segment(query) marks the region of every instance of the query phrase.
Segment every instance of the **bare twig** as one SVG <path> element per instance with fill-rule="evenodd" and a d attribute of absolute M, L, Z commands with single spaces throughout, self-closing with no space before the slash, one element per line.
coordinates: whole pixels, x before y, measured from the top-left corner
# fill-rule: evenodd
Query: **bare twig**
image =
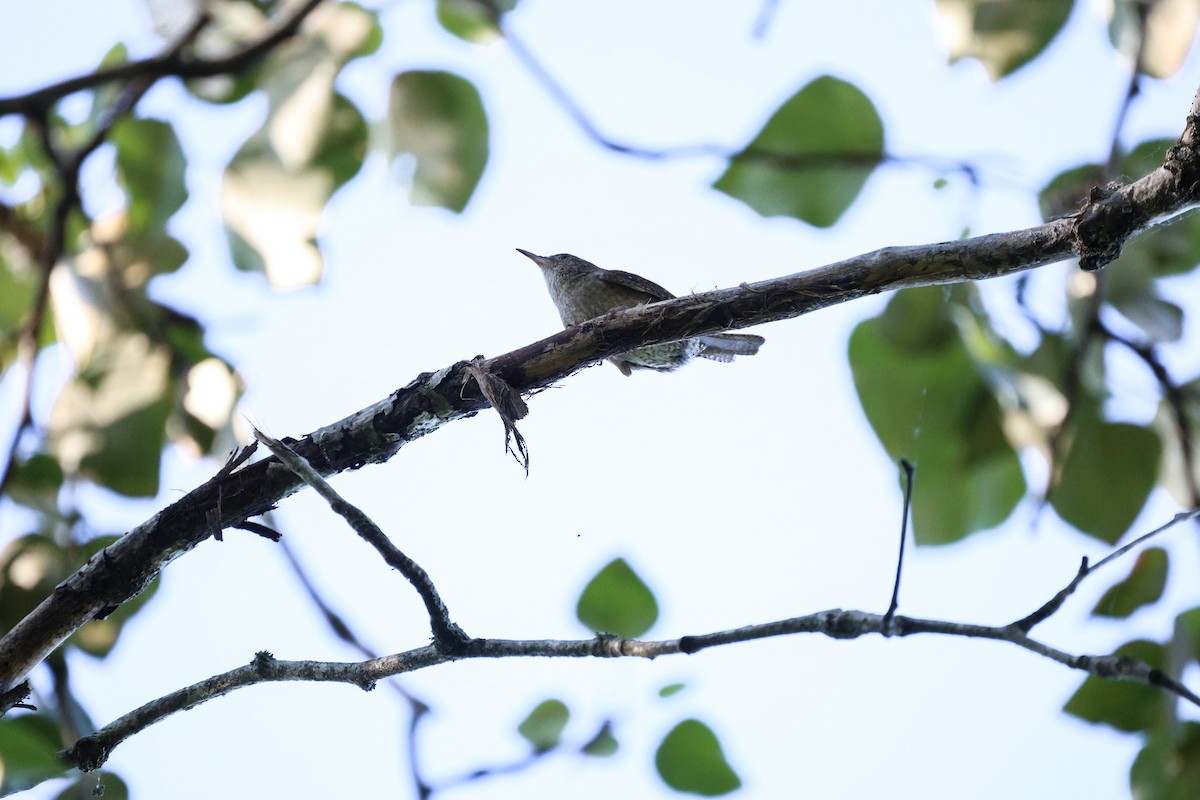
<path fill-rule="evenodd" d="M 288 468 L 325 499 L 333 510 L 345 519 L 355 532 L 376 550 L 388 565 L 399 571 L 415 588 L 425 605 L 430 618 L 432 632 L 437 647 L 451 654 L 461 651 L 470 641 L 470 637 L 450 618 L 449 613 L 427 572 L 392 543 L 383 532 L 365 513 L 342 498 L 307 461 L 286 444 L 255 429 L 255 438 L 269 449 Z"/>
<path fill-rule="evenodd" d="M 1193 445 L 1193 433 L 1197 423 L 1191 417 L 1188 407 L 1188 398 L 1185 392 L 1172 377 L 1152 346 L 1137 343 L 1115 332 L 1098 318 L 1094 322 L 1095 327 L 1109 340 L 1122 345 L 1140 359 L 1152 373 L 1159 386 L 1171 418 L 1179 445 L 1183 471 L 1187 482 L 1188 502 L 1195 507 L 1200 507 L 1200 474 Z"/>
<path fill-rule="evenodd" d="M 1194 107 L 1178 146 L 1171 149 L 1163 166 L 1141 179 L 1092 202 L 1076 214 L 1029 229 L 922 246 L 890 247 L 806 272 L 642 306 L 572 326 L 538 342 L 483 362 L 486 369 L 526 396 L 587 365 L 635 348 L 798 316 L 848 301 L 898 288 L 972 281 L 1014 274 L 1078 254 L 1094 268 L 1119 251 L 1119 242 L 1196 202 L 1200 194 L 1199 110 Z M 0 691 L 15 684 L 76 629 L 101 609 L 120 604 L 138 593 L 167 564 L 216 532 L 263 513 L 306 484 L 272 457 L 206 482 L 108 547 L 59 585 L 42 603 L 0 638 Z M 324 476 L 387 460 L 405 444 L 489 406 L 481 394 L 465 383 L 465 361 L 422 375 L 384 399 L 303 437 L 292 446 Z"/>
<path fill-rule="evenodd" d="M 507 24 L 497 21 L 514 55 L 529 73 L 557 103 L 586 136 L 599 146 L 616 153 L 649 160 L 660 160 L 703 157 L 717 158 L 728 162 L 743 161 L 758 162 L 782 169 L 801 171 L 834 166 L 849 167 L 872 167 L 882 163 L 905 165 L 920 165 L 943 172 L 957 172 L 963 174 L 974 186 L 979 183 L 978 169 L 969 163 L 936 158 L 887 154 L 876 156 L 853 152 L 800 154 L 782 152 L 756 147 L 739 148 L 713 143 L 693 143 L 654 148 L 623 142 L 606 135 L 565 88 L 541 62 Z"/>
<path fill-rule="evenodd" d="M 1120 170 L 1120 161 L 1122 156 L 1121 137 L 1127 116 L 1133 102 L 1139 95 L 1147 41 L 1147 20 L 1156 0 L 1139 0 L 1132 4 L 1137 27 L 1137 40 L 1130 77 L 1123 97 L 1119 105 L 1112 136 L 1106 168 L 1107 177 L 1111 180 L 1117 178 Z"/>
<path fill-rule="evenodd" d="M 1128 657 L 1073 655 L 1032 639 L 1020 623 L 991 626 L 897 616 L 892 617 L 860 611 L 833 609 L 813 614 L 717 632 L 658 641 L 626 639 L 606 634 L 587 640 L 525 640 L 471 639 L 461 652 L 450 653 L 435 645 L 356 663 L 314 662 L 282 662 L 267 653 L 259 653 L 251 664 L 205 680 L 144 705 L 70 746 L 62 757 L 85 772 L 99 768 L 122 741 L 170 715 L 244 687 L 264 682 L 301 680 L 345 682 L 369 691 L 379 679 L 427 668 L 458 659 L 532 657 L 571 658 L 602 657 L 653 658 L 678 654 L 693 654 L 707 648 L 801 633 L 817 633 L 836 639 L 852 639 L 871 634 L 908 636 L 923 633 L 1005 641 L 1072 668 L 1106 679 L 1134 681 L 1161 688 L 1200 707 L 1200 698 L 1178 681 L 1143 662 Z M 431 788 L 417 777 L 419 795 L 426 798 Z"/>
<path fill-rule="evenodd" d="M 905 490 L 902 511 L 902 520 L 897 560 L 896 574 L 890 603 L 887 611 L 884 616 L 884 635 L 890 635 L 891 622 L 898 608 L 898 601 L 907 536 L 907 526 L 911 508 L 915 469 L 912 463 L 905 458 L 900 458 L 900 464 L 905 476 Z"/>
<path fill-rule="evenodd" d="M 346 621 L 322 596 L 297 557 L 286 538 L 280 538 L 280 548 L 302 587 L 337 638 L 356 650 L 366 659 L 375 659 L 379 655 L 367 646 Z M 409 764 L 418 798 L 429 797 L 429 787 L 420 776 L 415 741 L 419 725 L 430 710 L 430 706 L 393 679 L 386 684 L 404 699 L 410 710 L 408 748 Z"/>
<path fill-rule="evenodd" d="M 1172 520 L 1118 548 L 1092 566 L 1086 557 L 1082 558 L 1080 566 L 1072 580 L 1049 601 L 1029 615 L 1013 624 L 1017 628 L 1026 633 L 1038 624 L 1052 616 L 1085 578 L 1100 567 L 1121 556 L 1155 536 L 1182 522 L 1200 517 L 1200 508 L 1178 513 Z"/>
<path fill-rule="evenodd" d="M 184 55 L 183 48 L 173 46 L 159 55 L 110 67 L 64 80 L 29 93 L 0 99 L 0 116 L 17 113 L 28 114 L 41 114 L 60 99 L 74 93 L 107 84 L 140 78 L 154 81 L 163 77 L 194 78 L 209 77 L 241 71 L 269 53 L 277 45 L 295 35 L 306 18 L 323 0 L 305 0 L 267 34 L 255 42 L 226 56 L 210 59 L 189 58 Z"/>

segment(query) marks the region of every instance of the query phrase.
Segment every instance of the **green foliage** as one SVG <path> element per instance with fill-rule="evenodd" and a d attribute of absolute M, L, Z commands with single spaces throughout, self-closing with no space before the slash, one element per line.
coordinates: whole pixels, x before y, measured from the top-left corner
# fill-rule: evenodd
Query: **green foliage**
<path fill-rule="evenodd" d="M 1093 403 L 1079 406 L 1075 421 L 1074 434 L 1061 467 L 1061 476 L 1048 497 L 1051 505 L 1063 519 L 1081 531 L 1111 544 L 1116 542 L 1128 529 L 1145 503 L 1154 485 L 1160 459 L 1161 447 L 1157 432 L 1147 428 L 1123 423 L 1111 423 L 1101 420 Z"/>
<path fill-rule="evenodd" d="M 63 745 L 56 723 L 45 714 L 23 714 L 0 720 L 0 795 L 7 795 L 30 788 L 48 779 L 66 775 L 67 767 L 57 758 L 56 753 Z"/>
<path fill-rule="evenodd" d="M 906 456 L 917 468 L 913 499 L 913 528 L 917 543 L 940 544 L 956 541 L 973 532 L 997 525 L 1008 517 L 1025 493 L 1025 480 L 1015 451 L 1003 432 L 1003 413 L 987 375 L 1001 369 L 1009 351 L 992 342 L 983 313 L 977 308 L 971 287 L 909 289 L 896 294 L 880 316 L 860 322 L 850 337 L 849 356 L 856 387 L 866 416 L 893 461 Z M 979 340 L 974 347 L 967 347 L 972 336 Z"/>
<path fill-rule="evenodd" d="M 489 44 L 501 37 L 502 33 L 498 25 L 500 15 L 506 14 L 515 8 L 518 0 L 437 0 L 437 20 L 447 31 L 467 41 L 479 44 Z"/>
<path fill-rule="evenodd" d="M 1145 3 L 1138 0 L 1117 0 L 1107 5 L 1110 20 L 1109 35 L 1113 46 L 1144 74 L 1157 78 L 1166 78 L 1176 73 L 1184 61 L 1194 41 L 1200 17 L 1200 9 L 1195 2 L 1165 2 Z M 1139 6 L 1147 11 L 1144 27 L 1140 19 Z"/>
<path fill-rule="evenodd" d="M 812 81 L 787 100 L 772 116 L 744 151 L 733 157 L 727 170 L 713 185 L 718 190 L 747 204 L 762 216 L 791 216 L 818 227 L 832 227 L 851 205 L 883 156 L 883 123 L 869 98 L 853 84 L 825 75 Z"/>
<path fill-rule="evenodd" d="M 168 122 L 149 119 L 126 119 L 115 125 L 110 135 L 116 150 L 116 165 L 126 196 L 130 230 L 134 236 L 145 237 L 162 236 L 170 217 L 182 207 L 187 198 L 187 191 L 184 184 L 186 160 L 174 130 Z"/>
<path fill-rule="evenodd" d="M 34 533 L 13 539 L 0 552 L 0 626 L 8 631 L 47 597 L 57 585 L 79 569 L 94 555 L 117 540 L 117 536 L 98 536 L 81 543 L 61 543 L 48 534 Z M 106 617 L 89 621 L 73 634 L 67 643 L 97 657 L 105 657 L 115 645 L 126 621 L 141 609 L 156 591 L 159 582 L 156 578 L 136 597 L 122 604 Z"/>
<path fill-rule="evenodd" d="M 414 70 L 398 74 L 392 81 L 388 115 L 391 138 L 390 152 L 393 159 L 412 159 L 409 199 L 414 205 L 442 207 L 457 212 L 464 210 L 480 179 L 488 159 L 489 138 L 487 117 L 478 92 L 470 82 L 456 75 L 442 71 Z"/>
<path fill-rule="evenodd" d="M 565 704 L 556 699 L 548 699 L 537 705 L 518 726 L 518 733 L 529 742 L 536 753 L 543 753 L 558 747 L 562 741 L 562 735 L 569 720 L 569 711 Z"/>
<path fill-rule="evenodd" d="M 50 513 L 56 510 L 58 493 L 64 482 L 64 473 L 58 461 L 51 456 L 39 453 L 15 462 L 8 478 L 7 493 L 9 498 L 20 504 Z"/>
<path fill-rule="evenodd" d="M 1012 347 L 973 287 L 935 288 L 897 292 L 881 315 L 858 325 L 849 342 L 850 362 L 863 410 L 890 458 L 908 457 L 918 465 L 913 514 L 917 541 L 926 544 L 953 542 L 1007 520 L 1028 490 L 1017 452 L 1047 460 L 1049 485 L 1034 488 L 1070 525 L 1110 543 L 1125 534 L 1158 484 L 1187 499 L 1175 410 L 1200 420 L 1200 380 L 1178 387 L 1180 399 L 1152 424 L 1136 424 L 1105 416 L 1114 387 L 1104 359 L 1112 348 L 1134 349 L 1147 361 L 1156 345 L 1180 341 L 1189 321 L 1166 279 L 1193 273 L 1200 262 L 1200 215 L 1188 215 L 1128 243 L 1119 261 L 1090 284 L 1074 274 L 1063 326 L 1044 324 L 1023 307 L 1037 340 L 1032 347 Z M 204 325 L 151 299 L 150 282 L 185 265 L 190 253 L 168 230 L 187 199 L 187 159 L 171 120 L 123 116 L 106 134 L 124 204 L 92 220 L 90 196 L 68 216 L 64 247 L 37 343 L 43 348 L 58 337 L 78 368 L 62 385 L 45 429 L 27 432 L 5 483 L 5 498 L 32 512 L 33 523 L 0 553 L 0 626 L 10 628 L 116 536 L 94 536 L 69 500 L 85 480 L 134 498 L 158 493 L 160 453 L 168 442 L 188 443 L 200 454 L 216 450 L 241 385 L 233 368 L 207 350 Z M 374 128 L 391 134 L 384 146 L 397 171 L 409 170 L 412 204 L 464 211 L 490 159 L 489 121 L 481 95 L 471 81 L 447 72 L 413 68 L 394 77 L 386 118 L 370 120 L 338 88 L 345 65 L 380 48 L 383 34 L 376 13 L 354 3 L 326 3 L 291 37 L 242 72 L 185 82 L 195 97 L 227 104 L 260 94 L 268 114 L 228 164 L 221 200 L 232 261 L 241 270 L 262 272 L 276 288 L 319 281 L 324 264 L 316 234 L 329 199 L 361 171 Z M 731 160 L 713 187 L 765 216 L 788 216 L 821 228 L 837 224 L 885 158 L 883 121 L 871 100 L 853 84 L 825 75 L 796 90 Z M 38 264 L 54 203 L 64 192 L 41 138 L 28 123 L 17 140 L 0 149 L 0 185 L 29 187 L 0 212 L 0 373 L 15 361 L 17 336 L 29 319 L 43 277 Z M 1146 736 L 1130 780 L 1139 797 L 1188 798 L 1200 795 L 1200 725 L 1174 722 L 1159 689 L 1089 677 L 1066 705 L 1068 714 Z M 997 81 L 1038 57 L 1063 27 L 1073 5 L 1069 0 L 938 0 L 938 10 L 951 35 L 951 60 L 978 58 Z M 590 580 L 577 602 L 577 617 L 589 630 L 642 637 L 658 619 L 656 596 L 624 559 L 615 559 Z M 659 775 L 675 790 L 706 795 L 729 793 L 741 784 L 710 728 L 688 719 L 667 734 L 655 755 Z M 1 794 L 64 773 L 53 752 L 63 745 L 56 724 L 42 713 L 0 720 Z M 104 131 L 126 83 L 114 82 L 79 93 L 80 109 L 46 108 L 47 138 L 68 154 Z M 1101 598 L 1093 614 L 1122 618 L 1162 598 L 1168 571 L 1167 553 L 1152 547 Z M 237 2 L 237 20 L 217 8 L 212 23 L 190 47 L 198 57 L 227 56 L 270 28 L 279 2 Z M 501 37 L 500 21 L 517 0 L 437 0 L 437 21 L 454 36 L 481 45 Z M 1141 70 L 1150 75 L 1172 75 L 1195 37 L 1196 21 L 1152 17 Z M 1070 212 L 1109 180 L 1107 165 L 1085 164 L 1062 172 L 1039 196 L 1047 217 Z M 104 619 L 87 622 L 64 645 L 101 658 L 113 650 L 126 621 L 153 596 L 157 581 Z M 1200 660 L 1200 608 L 1180 614 L 1173 643 L 1131 642 L 1117 652 L 1163 668 L 1169 652 Z M 546 700 L 517 729 L 538 754 L 560 747 L 570 712 L 560 700 Z M 1171 140 L 1143 142 L 1119 162 L 1124 178 L 1136 178 L 1159 166 Z M 1117 0 L 1110 17 L 1112 42 L 1128 55 L 1134 0 Z M 203 381 L 215 381 L 231 399 L 224 410 L 201 409 L 188 398 Z M 599 758 L 619 747 L 608 722 L 578 752 Z M 1133 332 L 1123 344 L 1102 330 L 1117 315 Z M 1159 3 L 1153 14 L 1198 13 L 1194 3 Z M 127 62 L 127 47 L 117 44 L 104 56 L 104 66 Z M 105 797 L 126 797 L 122 780 L 107 774 Z M 74 796 L 96 785 L 88 774 L 59 796 Z M 684 688 L 676 682 L 658 690 L 667 699 Z"/>
<path fill-rule="evenodd" d="M 595 757 L 609 757 L 616 754 L 619 748 L 619 743 L 612 733 L 611 724 L 606 721 L 596 735 L 582 747 L 580 753 Z"/>
<path fill-rule="evenodd" d="M 51 445 L 54 453 L 71 473 L 80 471 L 99 484 L 129 496 L 152 496 L 158 492 L 160 454 L 166 438 L 165 424 L 173 404 L 172 388 L 169 381 L 170 356 L 165 347 L 151 343 L 143 334 L 132 333 L 119 336 L 91 357 L 61 391 L 50 417 Z"/>
<path fill-rule="evenodd" d="M 983 63 L 993 81 L 998 81 L 1031 61 L 1043 52 L 1064 25 L 1073 7 L 1073 0 L 1006 0 L 1002 3 L 991 0 L 938 0 L 937 7 L 944 30 L 950 40 L 951 63 L 963 58 L 977 58 Z"/>
<path fill-rule="evenodd" d="M 694 719 L 688 719 L 677 724 L 664 738 L 656 752 L 655 763 L 659 775 L 666 784 L 677 791 L 705 796 L 716 796 L 730 793 L 741 786 L 741 780 L 726 759 L 720 743 L 715 733 L 704 723 Z"/>
<path fill-rule="evenodd" d="M 609 633 L 628 638 L 635 638 L 644 634 L 656 621 L 658 613 L 657 602 L 653 592 L 641 579 L 624 559 L 618 558 L 606 565 L 586 586 L 577 604 L 576 613 L 579 620 L 592 631 Z"/>
<path fill-rule="evenodd" d="M 1158 601 L 1161 597 L 1165 586 L 1168 570 L 1168 557 L 1166 552 L 1160 548 L 1149 548 L 1138 556 L 1128 576 L 1122 581 L 1109 588 L 1097 603 L 1092 613 L 1097 616 L 1120 617 L 1127 617 L 1139 608 Z"/>
<path fill-rule="evenodd" d="M 1163 725 L 1167 721 L 1169 701 L 1161 690 L 1155 687 L 1131 681 L 1115 681 L 1089 676 L 1063 707 L 1065 712 L 1090 722 L 1106 724 L 1119 730 L 1129 732 L 1143 731 Z M 1162 645 L 1149 641 L 1140 640 L 1127 643 L 1118 648 L 1114 655 L 1128 657 L 1142 661 L 1157 669 L 1165 668 L 1166 654 Z"/>
<path fill-rule="evenodd" d="M 347 62 L 378 47 L 380 34 L 376 15 L 353 3 L 331 4 L 309 34 L 270 54 L 258 86 L 269 97 L 269 112 L 261 128 L 249 137 L 228 167 L 222 189 L 222 209 L 234 264 L 245 271 L 264 271 L 274 286 L 292 288 L 318 282 L 324 264 L 316 240 L 319 219 L 331 195 L 358 172 L 367 151 L 368 125 L 357 107 L 334 89 L 337 75 Z"/>
<path fill-rule="evenodd" d="M 1200 724 L 1188 721 L 1180 723 L 1175 731 L 1163 729 L 1155 732 L 1135 759 L 1130 772 L 1130 787 L 1134 797 L 1150 800 L 1192 800 L 1200 795 Z"/>

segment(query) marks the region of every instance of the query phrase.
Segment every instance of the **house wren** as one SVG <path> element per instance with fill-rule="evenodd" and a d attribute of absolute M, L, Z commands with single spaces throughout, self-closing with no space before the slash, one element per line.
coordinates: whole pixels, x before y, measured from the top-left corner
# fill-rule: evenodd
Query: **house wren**
<path fill-rule="evenodd" d="M 655 283 L 632 273 L 602 269 L 578 257 L 567 254 L 540 256 L 518 248 L 518 252 L 528 257 L 541 268 L 551 297 L 565 326 L 571 326 L 602 315 L 612 310 L 657 302 L 674 298 L 673 294 Z M 627 377 L 633 369 L 674 370 L 697 356 L 721 362 L 729 362 L 739 355 L 754 355 L 765 341 L 763 336 L 727 333 L 706 335 L 634 349 L 608 359 Z"/>

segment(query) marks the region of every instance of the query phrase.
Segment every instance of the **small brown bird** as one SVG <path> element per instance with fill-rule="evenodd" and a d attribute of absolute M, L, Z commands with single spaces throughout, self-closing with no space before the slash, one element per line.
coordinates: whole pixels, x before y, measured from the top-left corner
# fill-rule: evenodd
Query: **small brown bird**
<path fill-rule="evenodd" d="M 673 294 L 651 281 L 632 273 L 602 269 L 576 256 L 565 254 L 542 256 L 517 248 L 519 252 L 534 261 L 541 269 L 552 299 L 558 309 L 564 325 L 568 327 L 602 315 L 612 310 L 657 302 L 674 298 Z M 766 339 L 757 335 L 724 333 L 707 335 L 639 348 L 608 359 L 627 377 L 633 369 L 674 370 L 697 356 L 721 362 L 729 362 L 739 355 L 754 355 Z"/>

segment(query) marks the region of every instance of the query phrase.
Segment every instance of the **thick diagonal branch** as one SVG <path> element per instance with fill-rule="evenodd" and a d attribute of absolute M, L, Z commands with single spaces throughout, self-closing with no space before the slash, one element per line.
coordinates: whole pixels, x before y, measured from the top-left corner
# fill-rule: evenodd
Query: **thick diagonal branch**
<path fill-rule="evenodd" d="M 630 309 L 592 320 L 475 366 L 497 376 L 523 395 L 544 388 L 589 364 L 637 347 L 794 317 L 844 302 L 898 288 L 988 279 L 1043 266 L 1082 252 L 1090 254 L 1096 264 L 1129 236 L 1196 203 L 1200 158 L 1194 145 L 1200 114 L 1194 106 L 1185 132 L 1163 166 L 1137 182 L 1092 199 L 1081 213 L 1029 229 L 931 245 L 890 247 L 805 272 Z M 304 485 L 290 470 L 271 458 L 214 477 L 102 550 L 0 640 L 0 691 L 13 686 L 81 624 L 135 595 L 166 565 L 210 536 L 267 511 Z M 462 362 L 424 374 L 382 400 L 301 438 L 292 447 L 323 476 L 389 460 L 402 446 L 454 420 L 471 416 L 488 406 L 474 381 L 466 381 L 471 363 Z"/>

